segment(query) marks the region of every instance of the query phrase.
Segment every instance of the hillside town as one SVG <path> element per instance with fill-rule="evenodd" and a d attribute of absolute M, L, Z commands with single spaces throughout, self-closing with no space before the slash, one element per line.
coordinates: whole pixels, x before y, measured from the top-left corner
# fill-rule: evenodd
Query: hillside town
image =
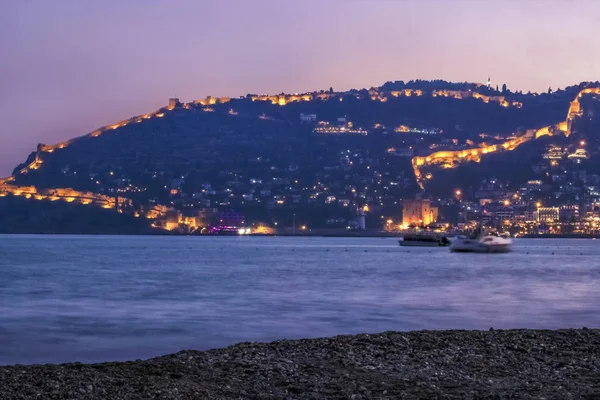
<path fill-rule="evenodd" d="M 378 88 L 337 92 L 332 90 L 301 94 L 249 95 L 235 99 L 210 97 L 186 103 L 172 97 L 162 109 L 97 129 L 90 134 L 53 145 L 42 145 L 9 177 L 0 181 L 0 196 L 20 196 L 30 200 L 63 201 L 112 209 L 135 218 L 145 218 L 157 230 L 189 234 L 399 234 L 408 230 L 466 231 L 481 223 L 512 235 L 599 234 L 600 174 L 595 158 L 600 142 L 592 133 L 596 127 L 598 85 L 585 83 L 556 92 L 528 94 L 493 87 L 489 80 L 487 85 L 437 81 L 389 82 Z M 430 108 L 459 112 L 454 117 L 422 115 L 422 109 L 404 109 L 421 103 Z M 507 113 L 519 121 L 502 131 L 488 122 Z M 564 109 L 560 114 L 548 110 L 554 107 Z M 521 126 L 531 118 L 531 126 Z"/>

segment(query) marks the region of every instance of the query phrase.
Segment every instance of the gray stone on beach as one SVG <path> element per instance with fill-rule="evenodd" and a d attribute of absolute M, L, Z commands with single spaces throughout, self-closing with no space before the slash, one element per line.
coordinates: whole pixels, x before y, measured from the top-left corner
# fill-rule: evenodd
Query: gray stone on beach
<path fill-rule="evenodd" d="M 16 366 L 0 367 L 0 399 L 335 399 L 541 399 L 600 399 L 600 329 L 546 331 L 497 329 L 488 331 L 444 331 L 388 332 L 382 334 L 342 336 L 332 338 L 278 341 L 270 343 L 243 343 L 223 349 L 207 351 L 187 351 L 143 361 L 80 364 Z"/>

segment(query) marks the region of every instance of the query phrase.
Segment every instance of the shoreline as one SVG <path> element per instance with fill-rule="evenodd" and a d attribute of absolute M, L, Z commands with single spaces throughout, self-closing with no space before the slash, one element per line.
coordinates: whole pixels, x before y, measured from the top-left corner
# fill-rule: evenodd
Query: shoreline
<path fill-rule="evenodd" d="M 72 363 L 68 364 L 18 365 L 0 367 L 0 398 L 7 400 L 37 398 L 70 399 L 77 398 L 94 399 L 117 398 L 123 399 L 146 398 L 177 399 L 200 398 L 230 399 L 247 398 L 274 399 L 309 399 L 352 398 L 356 399 L 439 398 L 455 399 L 470 398 L 600 398 L 600 329 L 584 329 L 560 330 L 421 331 L 350 335 L 327 338 L 277 341 L 269 343 L 241 343 L 225 348 L 206 351 L 189 350 L 146 360 L 90 364 Z"/>
<path fill-rule="evenodd" d="M 242 235 L 234 234 L 197 234 L 166 232 L 138 233 L 139 234 L 125 233 L 63 233 L 31 232 L 27 233 L 21 232 L 16 233 L 10 232 L 0 232 L 0 235 L 23 236 L 29 235 L 44 236 L 130 236 L 169 237 L 195 237 L 204 238 L 227 237 L 299 237 L 342 238 L 394 238 L 398 239 L 404 236 L 399 233 L 392 233 L 377 231 L 366 231 L 362 232 L 344 233 L 346 232 L 335 233 L 304 233 L 290 234 L 286 233 L 272 234 L 246 234 Z M 600 239 L 600 234 L 555 234 L 551 235 L 543 234 L 538 235 L 525 235 L 514 239 L 591 239 L 593 240 Z"/>

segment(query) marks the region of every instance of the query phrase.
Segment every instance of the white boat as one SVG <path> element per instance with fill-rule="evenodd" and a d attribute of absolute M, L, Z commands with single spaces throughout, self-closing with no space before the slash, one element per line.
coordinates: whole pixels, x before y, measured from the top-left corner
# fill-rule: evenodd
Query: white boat
<path fill-rule="evenodd" d="M 481 229 L 476 234 L 470 237 L 464 236 L 459 236 L 451 240 L 450 249 L 453 252 L 464 252 L 487 253 L 505 253 L 511 251 L 512 241 L 510 237 L 490 234 L 485 234 Z"/>

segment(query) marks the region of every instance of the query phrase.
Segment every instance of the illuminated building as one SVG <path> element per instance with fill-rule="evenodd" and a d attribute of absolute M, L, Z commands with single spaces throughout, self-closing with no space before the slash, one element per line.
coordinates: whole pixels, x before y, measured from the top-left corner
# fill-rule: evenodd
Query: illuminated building
<path fill-rule="evenodd" d="M 359 208 L 357 211 L 357 216 L 354 220 L 350 221 L 350 225 L 354 227 L 355 229 L 360 230 L 365 230 L 366 228 L 365 212 L 369 212 L 369 208 L 366 204 L 363 208 Z"/>
<path fill-rule="evenodd" d="M 561 206 L 559 211 L 559 215 L 561 222 L 571 222 L 579 220 L 580 213 L 579 210 L 579 206 L 577 205 L 564 205 L 562 206 Z"/>
<path fill-rule="evenodd" d="M 401 125 L 398 127 L 394 128 L 394 132 L 401 133 L 412 133 L 428 135 L 436 135 L 442 132 L 442 130 L 435 128 L 422 129 L 418 128 L 412 128 L 405 125 Z"/>
<path fill-rule="evenodd" d="M 178 98 L 170 98 L 169 100 L 168 107 L 169 109 L 173 109 L 179 105 L 179 103 L 180 103 Z"/>
<path fill-rule="evenodd" d="M 546 159 L 556 160 L 560 160 L 561 159 L 567 154 L 567 150 L 562 148 L 563 147 L 557 146 L 552 145 L 550 146 L 549 146 L 546 152 L 543 157 Z"/>
<path fill-rule="evenodd" d="M 527 188 L 530 189 L 535 189 L 539 188 L 542 184 L 542 181 L 540 180 L 530 180 L 528 181 L 527 182 Z"/>
<path fill-rule="evenodd" d="M 169 209 L 166 214 L 165 228 L 168 230 L 173 230 L 179 227 L 179 223 L 180 215 L 178 211 L 174 209 Z"/>
<path fill-rule="evenodd" d="M 244 216 L 238 213 L 233 211 L 227 212 L 220 212 L 218 219 L 218 224 L 212 229 L 213 233 L 237 233 L 244 226 L 245 222 Z"/>
<path fill-rule="evenodd" d="M 578 149 L 573 153 L 569 154 L 568 157 L 570 159 L 586 159 L 588 158 L 587 151 L 584 149 Z"/>
<path fill-rule="evenodd" d="M 537 221 L 540 222 L 546 222 L 544 223 L 559 221 L 560 211 L 558 207 L 539 207 L 537 210 Z"/>
<path fill-rule="evenodd" d="M 262 224 L 258 224 L 257 226 L 252 229 L 252 233 L 255 234 L 271 235 L 277 232 L 274 228 Z"/>
<path fill-rule="evenodd" d="M 499 210 L 493 213 L 496 220 L 503 221 L 514 221 L 515 217 L 515 213 L 514 210 L 510 209 L 502 209 L 504 210 Z"/>
<path fill-rule="evenodd" d="M 437 221 L 438 211 L 437 207 L 432 207 L 430 200 L 415 199 L 417 200 L 403 200 L 403 215 L 402 220 L 404 226 L 416 225 L 419 226 L 425 226 Z"/>
<path fill-rule="evenodd" d="M 344 126 L 325 126 L 321 127 L 318 127 L 312 130 L 314 133 L 323 134 L 346 134 L 363 135 L 367 135 L 369 131 L 359 128 L 351 128 Z"/>
<path fill-rule="evenodd" d="M 387 153 L 394 156 L 403 157 L 412 157 L 414 153 L 412 147 L 406 148 L 398 148 L 392 147 L 387 150 Z"/>
<path fill-rule="evenodd" d="M 524 219 L 526 223 L 531 223 L 536 222 L 537 218 L 537 211 L 531 210 L 527 210 L 523 212 L 524 218 Z"/>

